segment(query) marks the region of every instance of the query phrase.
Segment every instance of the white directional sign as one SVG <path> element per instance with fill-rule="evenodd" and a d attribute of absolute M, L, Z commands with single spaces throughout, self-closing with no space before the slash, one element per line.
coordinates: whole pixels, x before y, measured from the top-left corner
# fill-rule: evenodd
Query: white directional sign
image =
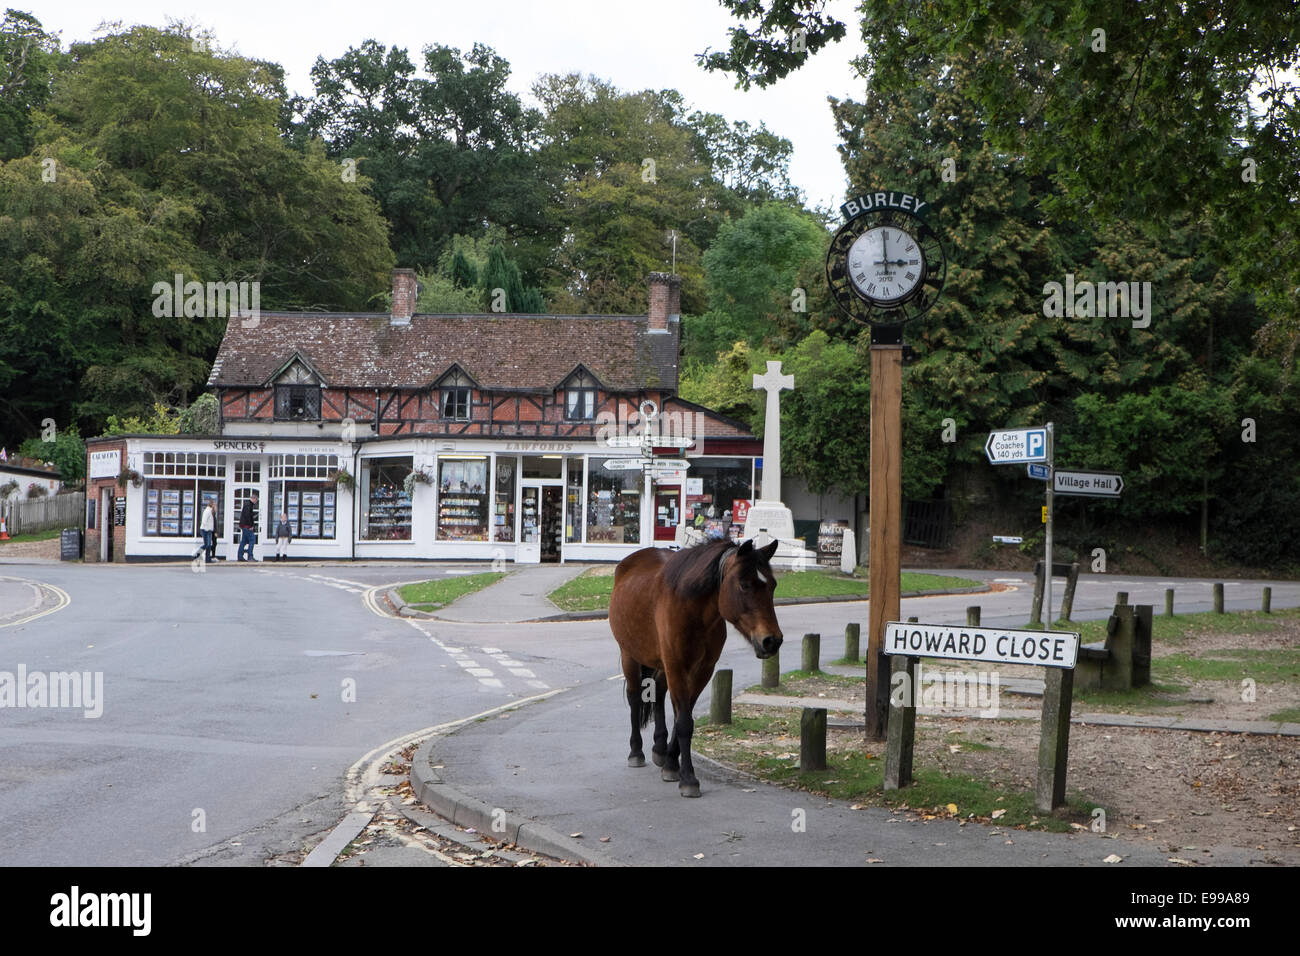
<path fill-rule="evenodd" d="M 885 629 L 884 650 L 886 654 L 977 661 L 992 663 L 1026 665 L 1074 669 L 1081 635 L 1075 632 L 1023 630 L 915 623 L 888 622 Z"/>
<path fill-rule="evenodd" d="M 648 445 L 655 447 L 687 448 L 694 445 L 695 439 L 677 436 L 659 435 L 636 435 L 612 436 L 605 438 L 604 443 L 607 447 L 627 448 Z"/>
<path fill-rule="evenodd" d="M 991 464 L 1013 464 L 1033 462 L 1043 462 L 1048 461 L 1047 428 L 1030 428 L 1025 429 L 998 431 L 991 432 L 986 442 L 986 454 Z"/>
<path fill-rule="evenodd" d="M 684 459 L 622 458 L 605 459 L 604 466 L 606 470 L 615 471 L 629 471 L 647 469 L 662 471 L 669 471 L 686 470 L 690 468 L 690 462 Z"/>
<path fill-rule="evenodd" d="M 1120 497 L 1123 487 L 1123 480 L 1121 475 L 1114 473 L 1068 471 L 1056 470 L 1054 474 L 1054 490 L 1055 494 L 1085 496 Z"/>

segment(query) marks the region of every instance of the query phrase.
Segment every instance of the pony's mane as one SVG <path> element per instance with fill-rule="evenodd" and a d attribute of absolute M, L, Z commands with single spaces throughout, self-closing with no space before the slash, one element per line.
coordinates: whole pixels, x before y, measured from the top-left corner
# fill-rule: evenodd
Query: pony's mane
<path fill-rule="evenodd" d="M 662 578 L 670 590 L 680 598 L 688 600 L 703 597 L 717 590 L 720 585 L 718 563 L 724 551 L 737 547 L 731 540 L 723 539 L 678 551 L 669 558 L 662 570 Z"/>

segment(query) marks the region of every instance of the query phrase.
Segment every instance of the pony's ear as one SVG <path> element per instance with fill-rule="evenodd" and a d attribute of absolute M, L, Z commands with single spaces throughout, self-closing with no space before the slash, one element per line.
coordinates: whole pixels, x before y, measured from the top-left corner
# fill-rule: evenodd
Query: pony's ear
<path fill-rule="evenodd" d="M 746 539 L 740 546 L 738 552 L 738 556 L 743 557 L 748 555 L 753 549 L 753 543 L 752 539 Z"/>
<path fill-rule="evenodd" d="M 773 540 L 769 545 L 758 550 L 758 554 L 762 556 L 766 560 L 770 562 L 773 555 L 777 549 L 779 544 L 778 540 Z"/>

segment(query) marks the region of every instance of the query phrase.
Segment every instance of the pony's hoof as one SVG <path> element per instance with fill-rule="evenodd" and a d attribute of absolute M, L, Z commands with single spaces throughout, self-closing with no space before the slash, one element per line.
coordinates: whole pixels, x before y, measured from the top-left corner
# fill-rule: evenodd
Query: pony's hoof
<path fill-rule="evenodd" d="M 695 798 L 699 798 L 701 795 L 699 783 L 684 783 L 679 785 L 679 792 L 682 797 Z"/>
<path fill-rule="evenodd" d="M 665 762 L 665 755 L 658 752 L 652 751 L 651 757 L 654 764 L 660 767 L 664 766 Z"/>
<path fill-rule="evenodd" d="M 680 774 L 679 770 L 665 768 L 661 770 L 661 780 L 665 782 L 675 782 L 680 780 Z"/>
<path fill-rule="evenodd" d="M 645 760 L 643 755 L 630 755 L 627 760 L 627 764 L 629 768 L 640 768 L 645 766 Z"/>

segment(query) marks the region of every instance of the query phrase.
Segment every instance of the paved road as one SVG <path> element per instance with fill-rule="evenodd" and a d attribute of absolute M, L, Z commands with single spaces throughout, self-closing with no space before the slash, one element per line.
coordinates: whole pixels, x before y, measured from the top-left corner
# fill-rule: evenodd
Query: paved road
<path fill-rule="evenodd" d="M 527 746 L 497 772 L 513 779 L 513 761 L 556 781 L 650 789 L 640 799 L 671 799 L 670 820 L 683 801 L 646 771 L 644 783 L 622 765 L 627 741 L 615 646 L 604 622 L 485 625 L 377 617 L 361 600 L 369 586 L 421 579 L 465 569 L 398 565 L 222 565 L 194 574 L 188 566 L 57 565 L 5 566 L 5 576 L 45 582 L 70 596 L 70 604 L 43 617 L 0 629 L 0 671 L 84 671 L 103 675 L 103 716 L 87 719 L 82 709 L 0 709 L 0 864 L 258 864 L 295 850 L 342 818 L 348 769 L 375 747 L 420 729 L 546 692 L 574 687 L 534 713 L 559 714 L 562 725 L 581 725 L 579 736 L 539 731 L 499 736 Z M 980 602 L 986 622 L 1018 625 L 1028 619 L 1029 589 L 904 601 L 903 614 L 935 622 L 963 620 L 965 606 Z M 821 631 L 826 655 L 849 620 L 866 621 L 866 603 L 825 604 L 781 608 L 777 613 L 788 639 Z M 1162 580 L 1084 576 L 1075 617 L 1106 615 L 1115 589 L 1129 589 L 1133 601 L 1164 605 Z M 720 666 L 732 666 L 738 689 L 757 679 L 759 665 L 748 648 L 733 640 Z M 1178 582 L 1179 608 L 1209 607 L 1210 583 Z M 1260 582 L 1228 583 L 1228 606 L 1257 606 Z M 1300 583 L 1274 584 L 1274 607 L 1300 606 Z M 494 727 L 521 727 L 533 710 L 472 728 L 473 735 L 493 735 Z M 743 807 L 728 831 L 749 819 Z M 1025 576 L 989 573 L 982 577 L 1017 579 Z M 355 681 L 355 700 L 344 698 Z"/>

